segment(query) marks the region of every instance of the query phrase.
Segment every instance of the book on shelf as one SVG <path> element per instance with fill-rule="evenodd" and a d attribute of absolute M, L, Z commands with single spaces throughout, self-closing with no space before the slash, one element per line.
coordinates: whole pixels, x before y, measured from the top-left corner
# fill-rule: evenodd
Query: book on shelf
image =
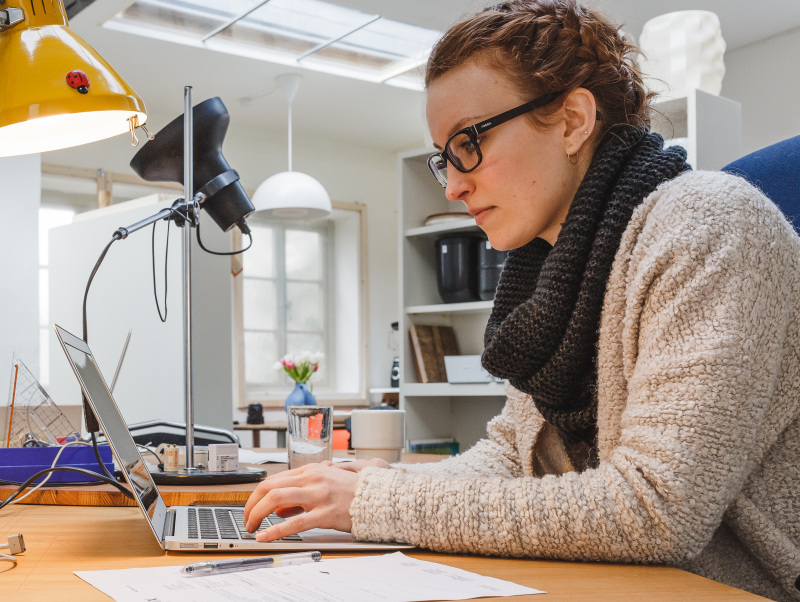
<path fill-rule="evenodd" d="M 408 449 L 410 453 L 436 454 L 443 455 L 457 455 L 459 452 L 459 443 L 453 438 L 434 438 L 432 439 L 420 439 L 408 441 Z"/>
<path fill-rule="evenodd" d="M 412 324 L 409 328 L 409 335 L 419 383 L 447 382 L 447 377 L 444 359 L 446 355 L 459 355 L 458 345 L 453 327 L 447 326 Z"/>

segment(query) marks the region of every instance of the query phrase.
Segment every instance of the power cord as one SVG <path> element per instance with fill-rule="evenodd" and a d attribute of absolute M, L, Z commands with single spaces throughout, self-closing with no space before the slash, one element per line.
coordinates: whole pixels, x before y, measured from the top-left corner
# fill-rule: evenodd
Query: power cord
<path fill-rule="evenodd" d="M 18 559 L 13 555 L 19 554 L 25 552 L 26 550 L 22 534 L 16 534 L 8 537 L 8 544 L 0 544 L 0 549 L 10 548 L 9 550 L 12 555 L 0 554 L 0 560 L 16 563 Z"/>
<path fill-rule="evenodd" d="M 170 222 L 166 221 L 167 229 L 164 269 L 164 305 L 165 307 L 163 317 L 162 315 L 157 294 L 156 279 L 155 250 L 155 234 L 157 222 L 153 223 L 151 242 L 152 272 L 153 276 L 153 291 L 156 305 L 159 317 L 162 323 L 165 323 L 167 318 L 167 302 L 168 280 L 167 276 L 169 239 L 170 227 Z"/>
<path fill-rule="evenodd" d="M 71 471 L 93 477 L 98 480 L 113 486 L 130 499 L 135 499 L 133 494 L 125 487 L 119 483 L 114 478 L 108 471 L 100 456 L 95 433 L 91 433 L 92 443 L 94 447 L 95 455 L 104 474 L 100 474 L 89 470 L 75 467 L 63 467 L 55 466 L 64 448 L 70 445 L 80 444 L 89 445 L 82 441 L 71 442 L 64 445 L 57 454 L 50 468 L 44 469 L 32 475 L 17 488 L 10 496 L 0 503 L 0 510 L 12 504 L 20 502 L 46 483 L 52 473 L 62 471 Z M 48 475 L 45 479 L 21 498 L 17 499 L 22 492 L 39 478 L 44 475 Z"/>
<path fill-rule="evenodd" d="M 39 483 L 23 496 L 10 502 L 9 505 L 21 502 L 32 494 L 48 482 L 53 473 L 51 472 Z M 75 442 L 70 442 L 63 445 L 56 455 L 51 465 L 51 469 L 55 467 L 60 456 L 67 447 L 77 445 L 88 446 L 88 443 L 81 441 L 73 441 Z"/>
<path fill-rule="evenodd" d="M 229 252 L 219 252 L 210 250 L 204 246 L 201 239 L 200 230 L 200 224 L 198 223 L 196 227 L 198 245 L 206 252 L 213 255 L 224 256 L 228 256 L 237 255 L 243 253 L 251 248 L 253 243 L 252 233 L 244 222 L 245 232 L 249 238 L 249 242 L 248 246 L 237 251 Z"/>

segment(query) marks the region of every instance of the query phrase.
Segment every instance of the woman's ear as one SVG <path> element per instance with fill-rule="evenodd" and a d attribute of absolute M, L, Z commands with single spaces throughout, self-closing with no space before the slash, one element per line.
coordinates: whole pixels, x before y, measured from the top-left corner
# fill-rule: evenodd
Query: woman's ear
<path fill-rule="evenodd" d="M 595 98 L 591 92 L 584 88 L 577 88 L 568 95 L 564 102 L 565 120 L 564 138 L 566 154 L 572 156 L 578 153 L 585 145 L 587 141 L 592 135 L 596 124 L 597 110 Z"/>

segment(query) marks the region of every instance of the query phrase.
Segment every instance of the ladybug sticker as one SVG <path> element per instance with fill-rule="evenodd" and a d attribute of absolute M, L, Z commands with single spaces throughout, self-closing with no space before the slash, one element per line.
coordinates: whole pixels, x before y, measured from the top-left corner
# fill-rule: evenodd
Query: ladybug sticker
<path fill-rule="evenodd" d="M 89 83 L 87 75 L 82 70 L 73 70 L 67 74 L 66 79 L 69 86 L 77 90 L 79 93 L 84 94 L 88 93 Z"/>

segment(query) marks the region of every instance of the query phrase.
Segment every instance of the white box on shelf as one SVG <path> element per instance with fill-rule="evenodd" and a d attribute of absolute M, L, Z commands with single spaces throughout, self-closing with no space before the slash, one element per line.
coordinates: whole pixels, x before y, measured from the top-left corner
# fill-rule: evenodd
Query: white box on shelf
<path fill-rule="evenodd" d="M 489 373 L 481 366 L 481 355 L 454 355 L 452 356 L 444 356 L 446 374 L 448 383 L 473 383 L 496 382 L 503 380 L 495 377 Z"/>

